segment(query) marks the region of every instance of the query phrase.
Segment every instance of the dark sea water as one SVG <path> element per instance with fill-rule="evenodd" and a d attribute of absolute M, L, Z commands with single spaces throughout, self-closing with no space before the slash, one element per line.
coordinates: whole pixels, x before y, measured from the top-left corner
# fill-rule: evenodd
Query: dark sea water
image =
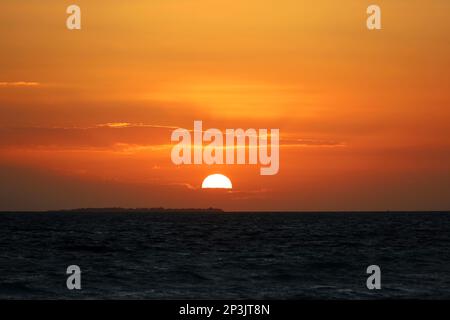
<path fill-rule="evenodd" d="M 0 217 L 0 298 L 7 299 L 39 298 L 50 299 L 230 299 L 239 298 L 262 299 L 352 299 L 407 298 L 439 299 L 450 298 L 450 213 L 191 213 L 2 213 Z M 368 290 L 366 286 L 366 268 L 373 264 L 381 266 L 382 290 Z M 66 289 L 66 267 L 77 264 L 81 269 L 81 291 Z"/>

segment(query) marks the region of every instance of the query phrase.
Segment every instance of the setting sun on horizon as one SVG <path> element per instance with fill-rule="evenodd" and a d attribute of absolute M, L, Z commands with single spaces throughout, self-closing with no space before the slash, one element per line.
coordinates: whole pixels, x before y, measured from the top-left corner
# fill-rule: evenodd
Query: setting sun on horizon
<path fill-rule="evenodd" d="M 363 315 L 353 310 L 356 304 L 346 303 L 349 313 L 340 307 L 344 301 L 382 301 L 450 299 L 450 0 L 141 0 L 125 1 L 91 0 L 62 1 L 48 0 L 0 0 L 0 300 L 52 300 L 49 311 L 65 300 L 140 300 L 128 308 L 122 303 L 99 306 L 99 316 L 108 311 L 128 317 L 141 309 L 149 317 L 165 319 L 300 319 L 312 300 L 311 311 Z M 377 303 L 370 310 L 384 316 L 383 303 Z M 81 302 L 70 310 L 86 316 Z M 11 303 L 11 312 L 29 310 Z M 417 311 L 400 304 L 401 313 Z M 412 302 L 429 315 L 425 304 Z"/>
<path fill-rule="evenodd" d="M 232 189 L 232 184 L 231 180 L 227 177 L 221 174 L 213 174 L 208 176 L 203 180 L 202 185 L 202 189 Z"/>

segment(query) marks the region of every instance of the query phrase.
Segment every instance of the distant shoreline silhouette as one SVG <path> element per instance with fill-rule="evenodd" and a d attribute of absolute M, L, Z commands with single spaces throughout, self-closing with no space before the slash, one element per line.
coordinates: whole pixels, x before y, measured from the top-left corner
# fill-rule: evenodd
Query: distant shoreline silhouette
<path fill-rule="evenodd" d="M 84 212 L 89 213 L 155 213 L 178 212 L 182 212 L 193 213 L 193 212 L 210 213 L 208 212 L 215 213 L 224 212 L 224 210 L 217 208 L 177 208 L 165 208 L 161 207 L 149 208 L 130 208 L 114 207 L 109 208 L 80 208 L 70 209 L 56 210 L 52 210 L 44 211 L 48 213 L 53 212 L 59 212 L 82 213 Z"/>

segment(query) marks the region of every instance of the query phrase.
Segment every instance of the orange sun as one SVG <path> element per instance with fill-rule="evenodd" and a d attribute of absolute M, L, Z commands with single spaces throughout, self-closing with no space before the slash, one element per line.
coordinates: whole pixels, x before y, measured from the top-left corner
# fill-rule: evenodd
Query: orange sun
<path fill-rule="evenodd" d="M 214 174 L 207 176 L 203 181 L 202 185 L 202 189 L 210 188 L 221 189 L 232 189 L 232 185 L 231 180 L 227 177 L 221 174 Z"/>

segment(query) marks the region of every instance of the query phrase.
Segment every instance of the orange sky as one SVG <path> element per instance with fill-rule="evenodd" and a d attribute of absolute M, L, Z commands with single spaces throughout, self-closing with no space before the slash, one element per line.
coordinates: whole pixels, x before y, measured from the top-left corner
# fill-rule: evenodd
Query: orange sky
<path fill-rule="evenodd" d="M 230 1 L 218 0 L 88 1 L 75 1 L 82 9 L 82 31 L 68 31 L 65 26 L 67 3 L 48 0 L 13 1 L 2 0 L 0 9 L 0 210 L 36 210 L 81 207 L 123 206 L 128 207 L 218 207 L 230 210 L 450 210 L 450 66 L 450 2 L 446 0 L 375 1 L 381 6 L 383 31 L 369 31 L 366 27 L 366 8 L 372 1 L 347 0 L 343 1 L 261 0 Z M 259 176 L 259 165 L 175 166 L 170 159 L 172 127 L 192 129 L 194 120 L 202 120 L 205 128 L 279 128 L 281 133 L 280 170 L 276 176 Z M 210 173 L 223 173 L 233 181 L 233 192 L 199 190 L 203 179 Z"/>

